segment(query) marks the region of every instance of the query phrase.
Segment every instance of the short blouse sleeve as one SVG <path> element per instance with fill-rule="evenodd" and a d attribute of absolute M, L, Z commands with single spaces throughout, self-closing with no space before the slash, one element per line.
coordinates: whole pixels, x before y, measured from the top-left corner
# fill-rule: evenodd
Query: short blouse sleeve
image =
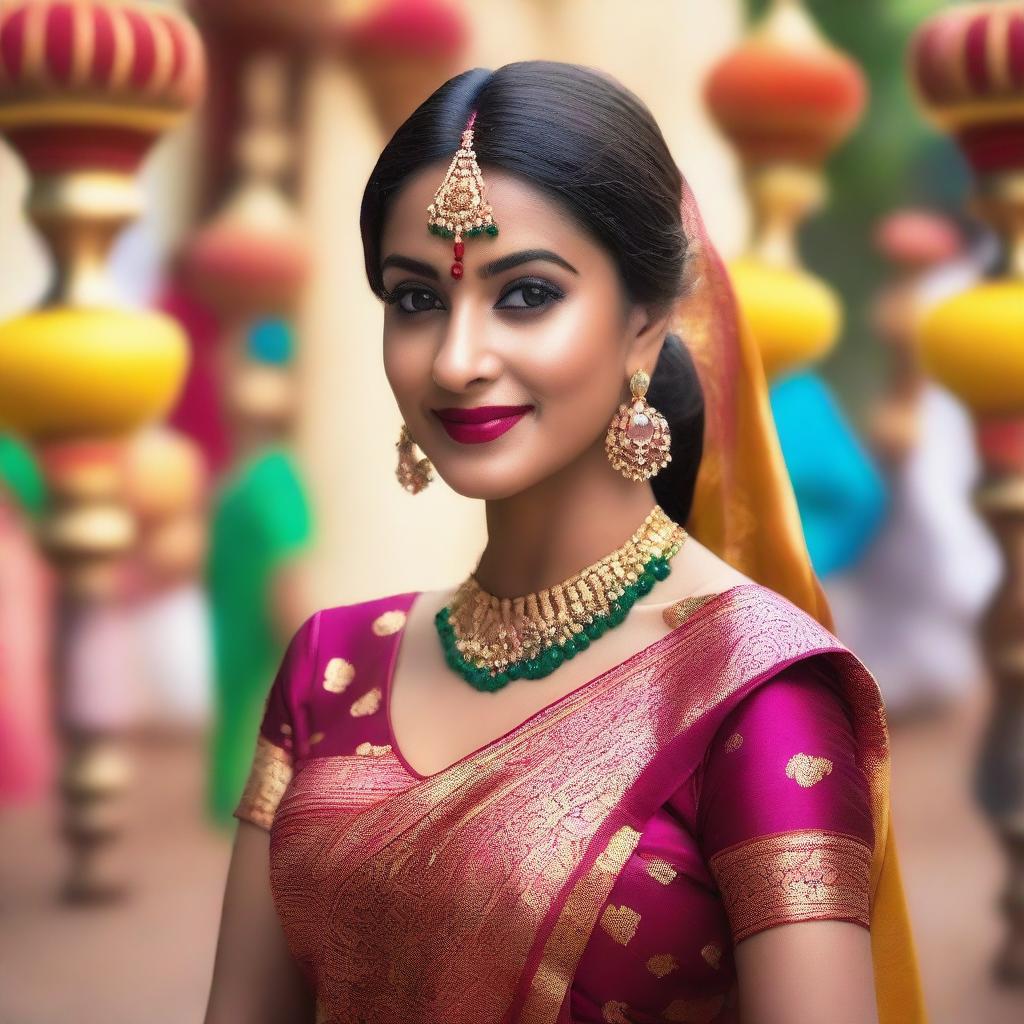
<path fill-rule="evenodd" d="M 790 667 L 746 696 L 722 722 L 697 773 L 697 831 L 701 850 L 720 892 L 735 943 L 775 925 L 808 920 L 845 920 L 870 928 L 870 869 L 874 835 L 867 777 L 859 765 L 850 708 L 827 669 L 808 661 Z"/>
<path fill-rule="evenodd" d="M 315 663 L 319 617 L 318 611 L 304 621 L 290 639 L 269 690 L 256 744 L 254 757 L 245 788 L 233 816 L 269 830 L 279 803 L 293 775 L 296 752 L 306 748 L 309 694 Z"/>

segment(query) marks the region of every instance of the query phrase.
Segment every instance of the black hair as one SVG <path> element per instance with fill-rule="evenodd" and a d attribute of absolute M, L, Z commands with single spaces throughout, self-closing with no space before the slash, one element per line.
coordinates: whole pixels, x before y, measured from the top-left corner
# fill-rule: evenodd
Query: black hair
<path fill-rule="evenodd" d="M 374 293 L 384 298 L 380 245 L 387 209 L 406 180 L 424 166 L 453 156 L 471 111 L 476 110 L 474 149 L 482 167 L 497 167 L 524 180 L 554 199 L 611 255 L 629 301 L 665 310 L 682 295 L 688 246 L 680 211 L 682 177 L 652 114 L 639 98 L 607 74 L 578 65 L 546 61 L 523 61 L 492 70 L 472 69 L 452 78 L 425 100 L 396 131 L 379 157 L 366 186 L 361 204 L 360 223 L 367 277 Z M 676 335 L 668 335 L 656 365 L 647 400 L 667 418 L 672 436 L 671 461 L 650 481 L 657 501 L 677 523 L 688 518 L 703 446 L 704 402 L 696 370 L 686 347 Z"/>

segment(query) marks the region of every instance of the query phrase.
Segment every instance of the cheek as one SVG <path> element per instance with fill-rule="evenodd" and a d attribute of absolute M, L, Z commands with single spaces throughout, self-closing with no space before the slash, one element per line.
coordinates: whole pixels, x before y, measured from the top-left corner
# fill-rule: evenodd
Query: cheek
<path fill-rule="evenodd" d="M 383 345 L 383 363 L 385 375 L 398 401 L 409 399 L 417 394 L 430 379 L 429 353 L 425 346 L 410 343 L 408 338 L 390 337 L 385 330 Z"/>
<path fill-rule="evenodd" d="M 622 381 L 622 340 L 612 315 L 597 302 L 574 301 L 559 309 L 531 346 L 531 358 L 524 362 L 524 376 L 529 376 L 529 385 L 544 405 L 543 415 L 553 419 L 586 407 L 600 417 L 604 415 L 603 404 L 614 401 Z"/>

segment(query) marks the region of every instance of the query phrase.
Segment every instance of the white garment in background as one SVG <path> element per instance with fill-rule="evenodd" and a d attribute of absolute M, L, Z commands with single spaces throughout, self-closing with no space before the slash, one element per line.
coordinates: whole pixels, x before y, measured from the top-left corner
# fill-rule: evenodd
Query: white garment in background
<path fill-rule="evenodd" d="M 61 708 L 65 723 L 77 730 L 93 732 L 120 732 L 137 724 L 143 715 L 144 703 L 133 610 L 128 602 L 120 601 L 77 605 L 63 618 L 64 632 L 62 639 L 65 662 L 64 697 Z"/>
<path fill-rule="evenodd" d="M 840 638 L 856 652 L 876 677 L 890 713 L 897 714 L 919 704 L 939 702 L 960 696 L 981 678 L 982 669 L 976 637 L 977 621 L 1001 576 L 1001 560 L 996 543 L 973 508 L 972 495 L 979 471 L 970 417 L 953 397 L 937 386 L 927 386 L 921 402 L 922 439 L 891 482 L 890 512 L 885 525 L 859 565 L 824 582 Z"/>
<path fill-rule="evenodd" d="M 204 727 L 210 719 L 212 702 L 212 644 L 206 593 L 198 583 L 187 583 L 140 600 L 80 607 L 68 623 L 66 641 L 68 664 L 65 711 L 69 724 L 86 731 L 117 732 L 141 726 Z"/>
<path fill-rule="evenodd" d="M 199 583 L 186 583 L 145 599 L 134 608 L 136 647 L 142 672 L 147 706 L 145 717 L 153 722 L 179 725 L 202 726 L 209 721 L 212 710 L 212 640 L 207 595 Z"/>
<path fill-rule="evenodd" d="M 996 542 L 973 506 L 973 492 L 981 472 L 970 415 L 952 395 L 937 385 L 927 386 L 921 399 L 921 442 L 890 481 L 890 513 L 885 525 L 860 565 L 825 582 L 839 636 L 858 654 L 877 679 L 888 709 L 894 715 L 922 704 L 932 704 L 959 697 L 982 678 L 983 671 L 976 626 L 1002 575 L 1002 559 Z M 917 287 L 917 298 L 921 312 L 973 285 L 1000 254 L 998 239 L 990 234 L 962 257 L 928 274 Z"/>

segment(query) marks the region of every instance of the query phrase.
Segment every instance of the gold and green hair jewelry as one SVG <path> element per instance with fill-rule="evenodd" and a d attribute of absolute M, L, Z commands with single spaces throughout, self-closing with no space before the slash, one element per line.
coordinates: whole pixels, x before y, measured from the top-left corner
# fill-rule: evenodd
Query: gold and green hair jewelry
<path fill-rule="evenodd" d="M 454 261 L 451 268 L 452 278 L 459 279 L 463 276 L 464 238 L 483 234 L 498 235 L 498 225 L 494 222 L 490 205 L 486 202 L 483 178 L 473 147 L 474 126 L 477 112 L 473 111 L 462 134 L 461 146 L 456 152 L 428 210 L 428 227 L 431 233 L 454 240 Z"/>

